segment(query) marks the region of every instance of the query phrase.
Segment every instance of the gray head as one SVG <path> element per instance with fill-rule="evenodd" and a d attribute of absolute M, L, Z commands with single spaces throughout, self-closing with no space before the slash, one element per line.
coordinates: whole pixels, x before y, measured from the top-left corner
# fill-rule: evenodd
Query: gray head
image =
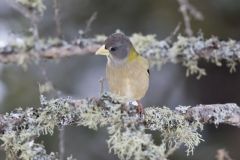
<path fill-rule="evenodd" d="M 127 58 L 128 55 L 132 47 L 133 47 L 131 42 L 127 36 L 125 34 L 121 33 L 115 33 L 111 35 L 105 40 L 105 49 L 107 49 L 110 53 L 110 55 L 113 59 L 122 60 L 126 58 Z"/>

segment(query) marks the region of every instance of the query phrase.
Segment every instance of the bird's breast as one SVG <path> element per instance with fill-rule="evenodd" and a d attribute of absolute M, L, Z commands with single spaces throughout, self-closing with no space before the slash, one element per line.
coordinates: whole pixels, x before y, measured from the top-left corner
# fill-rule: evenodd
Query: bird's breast
<path fill-rule="evenodd" d="M 129 100 L 140 100 L 145 94 L 148 88 L 149 82 L 149 76 L 147 72 L 147 68 L 137 61 L 133 61 L 129 63 L 125 63 L 121 65 L 113 65 L 110 63 L 107 64 L 106 71 L 106 77 L 108 81 L 110 92 L 114 93 L 115 94 L 126 98 Z"/>

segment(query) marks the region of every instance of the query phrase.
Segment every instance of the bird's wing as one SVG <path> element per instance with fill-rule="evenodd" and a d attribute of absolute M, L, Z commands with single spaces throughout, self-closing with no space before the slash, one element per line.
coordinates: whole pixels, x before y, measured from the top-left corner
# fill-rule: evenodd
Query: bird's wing
<path fill-rule="evenodd" d="M 138 56 L 138 60 L 139 62 L 142 66 L 148 73 L 149 75 L 149 61 L 147 59 L 142 56 Z"/>

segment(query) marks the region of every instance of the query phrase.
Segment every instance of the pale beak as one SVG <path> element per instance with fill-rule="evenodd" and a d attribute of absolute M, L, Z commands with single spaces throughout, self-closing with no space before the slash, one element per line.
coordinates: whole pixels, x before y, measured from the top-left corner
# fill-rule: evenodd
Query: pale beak
<path fill-rule="evenodd" d="M 107 56 L 111 53 L 106 49 L 105 50 L 105 45 L 102 46 L 97 50 L 95 54 L 98 55 L 103 55 Z"/>

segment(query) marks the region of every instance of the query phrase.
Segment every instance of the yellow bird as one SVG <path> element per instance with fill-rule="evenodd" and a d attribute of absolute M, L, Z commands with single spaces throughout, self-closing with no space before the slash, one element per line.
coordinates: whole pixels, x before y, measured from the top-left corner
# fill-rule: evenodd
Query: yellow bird
<path fill-rule="evenodd" d="M 114 33 L 108 37 L 105 41 L 104 45 L 96 51 L 96 55 L 103 55 L 107 56 L 106 75 L 106 79 L 107 79 L 110 91 L 112 93 L 125 98 L 128 102 L 137 101 L 138 105 L 137 110 L 141 115 L 143 112 L 143 107 L 140 102 L 140 101 L 145 95 L 148 89 L 149 85 L 149 64 L 148 60 L 143 57 L 136 51 L 128 37 L 122 33 Z"/>

